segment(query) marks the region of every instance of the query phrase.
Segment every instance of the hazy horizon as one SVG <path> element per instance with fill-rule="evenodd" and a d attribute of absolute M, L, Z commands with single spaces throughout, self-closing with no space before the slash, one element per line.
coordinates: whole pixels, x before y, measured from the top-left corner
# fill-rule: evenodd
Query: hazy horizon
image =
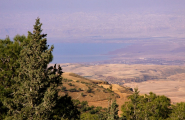
<path fill-rule="evenodd" d="M 28 31 L 33 31 L 33 25 L 35 24 L 35 20 L 38 16 L 43 24 L 43 33 L 48 33 L 47 37 L 48 43 L 52 44 L 67 43 L 127 43 L 134 42 L 140 40 L 146 40 L 153 41 L 160 40 L 164 41 L 167 40 L 171 40 L 175 42 L 178 40 L 185 40 L 185 1 L 183 0 L 173 1 L 175 0 L 137 0 L 120 0 L 122 1 L 114 0 L 52 0 L 54 1 L 46 0 L 34 0 L 30 1 L 20 0 L 7 0 L 5 1 L 1 0 L 0 9 L 0 39 L 4 39 L 8 35 L 11 39 L 17 34 L 23 35 L 27 35 Z"/>
<path fill-rule="evenodd" d="M 23 34 L 27 35 L 27 31 L 33 31 L 33 26 L 37 17 L 40 17 L 42 23 L 43 32 L 48 34 L 48 38 L 55 38 L 59 40 L 55 41 L 48 40 L 51 42 L 94 42 L 95 38 L 102 42 L 108 42 L 104 39 L 125 38 L 137 38 L 160 37 L 185 38 L 185 33 L 184 35 L 185 27 L 185 11 L 184 4 L 185 6 L 185 1 L 181 0 L 176 1 L 172 0 L 141 0 L 137 1 L 133 0 L 124 0 L 120 1 L 104 0 L 99 1 L 97 0 L 56 0 L 52 1 L 46 0 L 38 0 L 40 1 L 33 0 L 31 1 L 19 0 L 19 2 L 15 0 L 8 0 L 4 1 L 1 1 L 0 8 L 0 27 L 0 38 L 5 38 L 8 34 L 11 38 L 18 34 Z"/>

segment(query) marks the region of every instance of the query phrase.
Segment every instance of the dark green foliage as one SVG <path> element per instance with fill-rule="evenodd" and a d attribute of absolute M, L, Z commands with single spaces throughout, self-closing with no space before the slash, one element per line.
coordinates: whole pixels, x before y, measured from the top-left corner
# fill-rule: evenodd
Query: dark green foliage
<path fill-rule="evenodd" d="M 179 103 L 177 103 L 177 104 L 172 106 L 172 114 L 170 116 L 170 120 L 185 120 L 185 103 L 183 102 Z"/>
<path fill-rule="evenodd" d="M 106 89 L 103 90 L 104 93 L 108 93 L 108 90 Z"/>
<path fill-rule="evenodd" d="M 20 52 L 22 49 L 22 45 L 23 41 L 26 42 L 26 38 L 27 37 L 18 35 L 14 37 L 14 41 L 11 41 L 8 36 L 5 40 L 0 40 L 0 112 L 1 110 L 0 118 L 4 118 L 8 110 L 8 108 L 7 106 L 12 99 L 12 88 L 11 90 L 12 85 L 15 83 L 14 76 L 15 78 L 18 74 L 17 70 L 19 67 L 18 59 L 19 57 Z"/>
<path fill-rule="evenodd" d="M 109 93 L 113 92 L 111 89 L 107 88 L 107 90 L 106 88 L 107 92 L 111 92 Z"/>
<path fill-rule="evenodd" d="M 68 80 L 68 82 L 72 82 L 74 80 Z"/>
<path fill-rule="evenodd" d="M 77 88 L 72 88 L 68 90 L 71 92 L 77 92 L 79 91 L 75 89 Z"/>
<path fill-rule="evenodd" d="M 101 116 L 100 118 L 98 114 L 84 113 L 82 113 L 81 117 L 80 115 L 80 120 L 101 120 Z"/>
<path fill-rule="evenodd" d="M 17 69 L 18 75 L 15 79 L 15 83 L 12 88 L 14 89 L 13 94 L 14 99 L 12 104 L 11 105 L 7 104 L 10 110 L 9 111 L 9 119 L 52 119 L 53 109 L 56 105 L 56 101 L 58 96 L 58 91 L 57 86 L 58 88 L 59 83 L 61 83 L 61 78 L 60 76 L 62 72 L 60 66 L 59 66 L 57 70 L 55 65 L 54 68 L 47 68 L 48 63 L 51 62 L 52 58 L 52 54 L 51 53 L 53 49 L 53 45 L 49 50 L 48 48 L 46 40 L 46 34 L 41 34 L 42 30 L 41 28 L 42 24 L 41 24 L 39 19 L 37 19 L 35 24 L 33 33 L 29 32 L 28 37 L 28 42 L 23 41 L 22 48 L 23 46 L 23 48 L 20 53 L 18 61 L 20 65 L 19 69 Z"/>
<path fill-rule="evenodd" d="M 61 99 L 58 99 L 56 104 L 58 105 L 56 106 L 55 107 L 53 114 L 54 112 L 54 115 L 53 115 L 55 119 L 60 120 L 61 120 L 61 118 L 72 120 L 79 119 L 80 113 L 77 108 L 77 105 L 79 104 L 74 105 L 76 104 L 73 104 L 71 97 L 67 95 L 66 95 L 62 97 L 59 98 Z M 77 104 L 77 101 L 76 102 Z"/>
<path fill-rule="evenodd" d="M 127 117 L 127 119 L 133 120 L 137 120 L 140 113 L 139 114 L 140 109 L 139 111 L 140 98 L 138 89 L 135 89 L 135 93 L 134 91 L 133 95 L 129 96 L 130 102 L 127 103 L 122 106 L 122 108 L 123 116 Z"/>
<path fill-rule="evenodd" d="M 90 94 L 89 95 L 90 97 L 94 97 Z"/>
<path fill-rule="evenodd" d="M 83 101 L 81 102 L 78 100 L 73 100 L 75 106 L 78 106 L 79 111 L 81 111 L 80 119 L 83 120 L 91 120 L 95 119 L 100 120 L 107 120 L 107 108 L 104 108 L 104 109 L 101 107 L 89 106 L 87 101 Z"/>
<path fill-rule="evenodd" d="M 6 116 L 8 109 L 6 106 L 5 107 L 1 101 L 0 103 L 0 119 L 4 119 Z"/>
<path fill-rule="evenodd" d="M 63 80 L 63 82 L 67 82 L 68 81 L 65 77 Z"/>
<path fill-rule="evenodd" d="M 81 104 L 79 100 L 77 99 L 73 99 L 72 101 L 75 106 L 77 106 Z"/>
<path fill-rule="evenodd" d="M 66 87 L 64 86 L 62 86 L 61 90 L 64 91 L 66 91 Z"/>
<path fill-rule="evenodd" d="M 83 98 L 85 96 L 82 92 L 81 95 Z"/>
<path fill-rule="evenodd" d="M 82 84 L 85 84 L 86 82 L 81 81 Z"/>
<path fill-rule="evenodd" d="M 67 84 L 70 86 L 74 86 L 74 84 L 70 83 Z"/>
<path fill-rule="evenodd" d="M 80 87 L 78 90 L 79 91 L 83 91 Z"/>
<path fill-rule="evenodd" d="M 164 119 L 168 118 L 171 111 L 170 108 L 170 99 L 164 96 L 158 96 L 150 91 L 149 95 L 141 96 L 139 96 L 139 92 L 136 88 L 134 94 L 129 97 L 130 101 L 124 104 L 122 107 L 123 117 L 125 117 L 130 120 L 149 119 L 149 120 L 152 119 L 152 120 L 155 119 L 155 120 Z"/>
<path fill-rule="evenodd" d="M 93 93 L 92 89 L 89 87 L 88 86 L 87 93 Z"/>
<path fill-rule="evenodd" d="M 108 120 L 118 120 L 119 118 L 118 113 L 119 109 L 118 111 L 118 105 L 115 100 L 114 100 L 109 109 L 110 109 L 109 115 L 108 116 Z"/>

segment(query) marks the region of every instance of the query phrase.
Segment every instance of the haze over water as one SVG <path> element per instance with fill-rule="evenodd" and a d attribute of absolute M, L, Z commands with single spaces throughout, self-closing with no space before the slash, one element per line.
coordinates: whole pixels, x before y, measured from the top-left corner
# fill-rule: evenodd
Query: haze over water
<path fill-rule="evenodd" d="M 128 43 L 57 43 L 59 44 L 54 44 L 54 50 L 53 52 L 54 58 L 52 62 L 53 63 L 76 63 L 93 62 L 97 62 L 99 61 L 111 59 L 112 56 L 107 54 L 108 52 L 113 51 L 117 49 L 123 48 L 129 45 Z"/>

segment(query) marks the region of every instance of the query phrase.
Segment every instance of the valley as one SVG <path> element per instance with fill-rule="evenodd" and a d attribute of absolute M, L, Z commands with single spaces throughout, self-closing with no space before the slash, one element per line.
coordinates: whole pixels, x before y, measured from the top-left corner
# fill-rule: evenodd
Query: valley
<path fill-rule="evenodd" d="M 170 102 L 174 103 L 178 102 L 185 101 L 185 89 L 184 91 L 185 85 L 185 67 L 183 66 L 179 66 L 157 65 L 143 65 L 137 64 L 133 65 L 121 64 L 109 64 L 95 65 L 75 64 L 67 63 L 65 64 L 61 64 L 62 68 L 64 72 L 72 72 L 82 76 L 89 79 L 96 80 L 100 80 L 108 82 L 110 84 L 117 84 L 122 86 L 129 87 L 133 88 L 138 87 L 141 94 L 147 94 L 151 91 L 159 95 L 164 95 L 168 97 L 173 101 Z"/>

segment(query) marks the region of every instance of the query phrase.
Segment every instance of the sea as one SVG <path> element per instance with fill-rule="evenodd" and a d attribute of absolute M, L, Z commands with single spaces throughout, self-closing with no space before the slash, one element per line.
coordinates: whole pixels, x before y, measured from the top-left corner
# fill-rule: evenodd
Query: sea
<path fill-rule="evenodd" d="M 50 43 L 49 45 L 54 45 L 53 55 L 54 57 L 53 61 L 50 63 L 88 63 L 102 61 L 112 59 L 110 58 L 114 56 L 113 55 L 109 55 L 108 53 L 115 50 L 123 48 L 131 44 L 127 43 L 53 43 L 55 44 Z"/>

